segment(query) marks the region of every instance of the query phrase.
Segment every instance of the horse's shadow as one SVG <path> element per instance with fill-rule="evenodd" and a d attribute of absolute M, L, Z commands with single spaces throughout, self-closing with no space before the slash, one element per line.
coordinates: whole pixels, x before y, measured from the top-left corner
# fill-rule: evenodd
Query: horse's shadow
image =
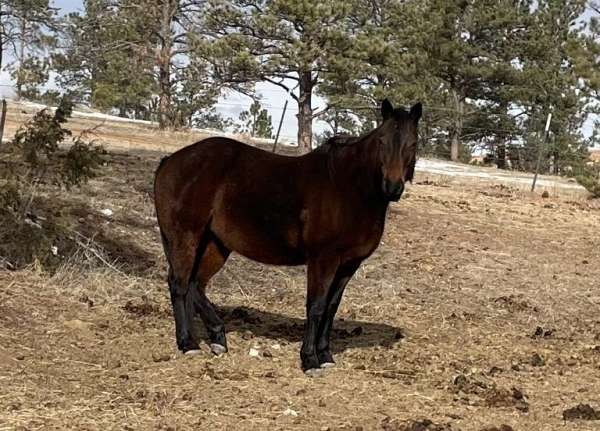
<path fill-rule="evenodd" d="M 301 341 L 304 329 L 304 319 L 274 313 L 247 307 L 220 307 L 219 312 L 225 323 L 227 332 L 243 332 L 250 331 L 254 337 L 263 337 L 278 341 L 294 342 Z M 403 329 L 385 324 L 351 320 L 337 319 L 334 323 L 331 346 L 334 353 L 338 353 L 350 348 L 360 348 L 378 346 L 389 348 L 405 336 Z"/>

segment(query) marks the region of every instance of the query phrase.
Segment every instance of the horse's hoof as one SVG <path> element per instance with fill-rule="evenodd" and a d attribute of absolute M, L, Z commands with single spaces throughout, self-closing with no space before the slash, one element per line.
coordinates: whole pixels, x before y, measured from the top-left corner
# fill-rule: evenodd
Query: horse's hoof
<path fill-rule="evenodd" d="M 323 369 L 335 367 L 336 364 L 333 362 L 325 362 L 320 364 L 320 368 L 325 368 Z"/>
<path fill-rule="evenodd" d="M 323 375 L 323 370 L 319 368 L 312 368 L 304 371 L 305 375 L 308 377 L 314 378 L 317 377 L 322 377 Z"/>
<path fill-rule="evenodd" d="M 184 355 L 191 356 L 193 356 L 201 354 L 203 352 L 199 349 L 192 349 L 184 352 Z"/>
<path fill-rule="evenodd" d="M 227 348 L 224 346 L 220 344 L 214 343 L 213 342 L 210 346 L 212 353 L 218 356 L 223 354 L 227 352 Z"/>

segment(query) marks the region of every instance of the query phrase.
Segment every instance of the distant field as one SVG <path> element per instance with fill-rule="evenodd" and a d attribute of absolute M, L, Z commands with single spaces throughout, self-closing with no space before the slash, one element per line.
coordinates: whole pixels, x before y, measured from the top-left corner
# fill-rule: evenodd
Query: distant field
<path fill-rule="evenodd" d="M 131 151 L 151 151 L 168 153 L 207 137 L 222 134 L 217 131 L 160 131 L 156 125 L 141 121 L 132 121 L 95 112 L 76 111 L 67 125 L 76 136 L 85 130 L 93 129 L 92 137 L 107 148 Z M 431 177 L 442 176 L 448 181 L 472 182 L 492 184 L 506 184 L 524 190 L 529 190 L 532 178 L 531 174 L 466 165 L 428 159 L 420 159 L 417 166 L 418 170 Z M 11 139 L 18 127 L 32 117 L 42 106 L 37 104 L 9 102 L 7 121 L 4 140 Z M 565 179 L 551 176 L 540 176 L 538 190 L 547 190 L 551 193 L 575 196 L 583 196 L 587 194 L 582 187 Z M 269 140 L 252 140 L 244 135 L 232 137 L 268 150 L 273 147 Z M 279 153 L 291 155 L 295 154 L 295 148 L 288 145 L 278 145 Z"/>

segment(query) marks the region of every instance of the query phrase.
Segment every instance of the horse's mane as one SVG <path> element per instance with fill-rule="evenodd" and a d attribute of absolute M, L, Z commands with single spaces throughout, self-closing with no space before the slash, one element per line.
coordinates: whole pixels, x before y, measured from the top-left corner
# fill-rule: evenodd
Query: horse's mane
<path fill-rule="evenodd" d="M 371 131 L 367 133 L 360 136 L 355 136 L 347 134 L 343 134 L 335 135 L 329 138 L 321 145 L 314 150 L 314 152 L 329 153 L 336 149 L 344 148 L 349 147 L 361 141 L 368 139 L 378 131 L 378 128 L 376 128 Z"/>
<path fill-rule="evenodd" d="M 336 135 L 329 138 L 322 144 L 314 150 L 312 151 L 316 152 L 327 153 L 335 148 L 346 147 L 354 144 L 362 138 L 350 135 L 344 134 L 342 135 Z"/>

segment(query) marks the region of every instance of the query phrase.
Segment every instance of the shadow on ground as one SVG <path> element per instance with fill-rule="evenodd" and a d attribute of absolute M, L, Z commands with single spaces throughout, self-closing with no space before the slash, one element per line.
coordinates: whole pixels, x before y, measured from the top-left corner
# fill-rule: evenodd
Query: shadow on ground
<path fill-rule="evenodd" d="M 219 313 L 225 322 L 226 332 L 241 332 L 250 331 L 253 336 L 267 338 L 277 341 L 296 342 L 301 341 L 304 329 L 304 319 L 279 314 L 248 307 L 219 307 Z M 350 348 L 362 348 L 378 346 L 385 347 L 390 347 L 404 337 L 404 331 L 400 328 L 385 324 L 351 320 L 336 319 L 332 335 L 332 352 L 338 353 Z M 197 338 L 202 340 L 206 339 L 203 326 L 199 321 Z"/>

